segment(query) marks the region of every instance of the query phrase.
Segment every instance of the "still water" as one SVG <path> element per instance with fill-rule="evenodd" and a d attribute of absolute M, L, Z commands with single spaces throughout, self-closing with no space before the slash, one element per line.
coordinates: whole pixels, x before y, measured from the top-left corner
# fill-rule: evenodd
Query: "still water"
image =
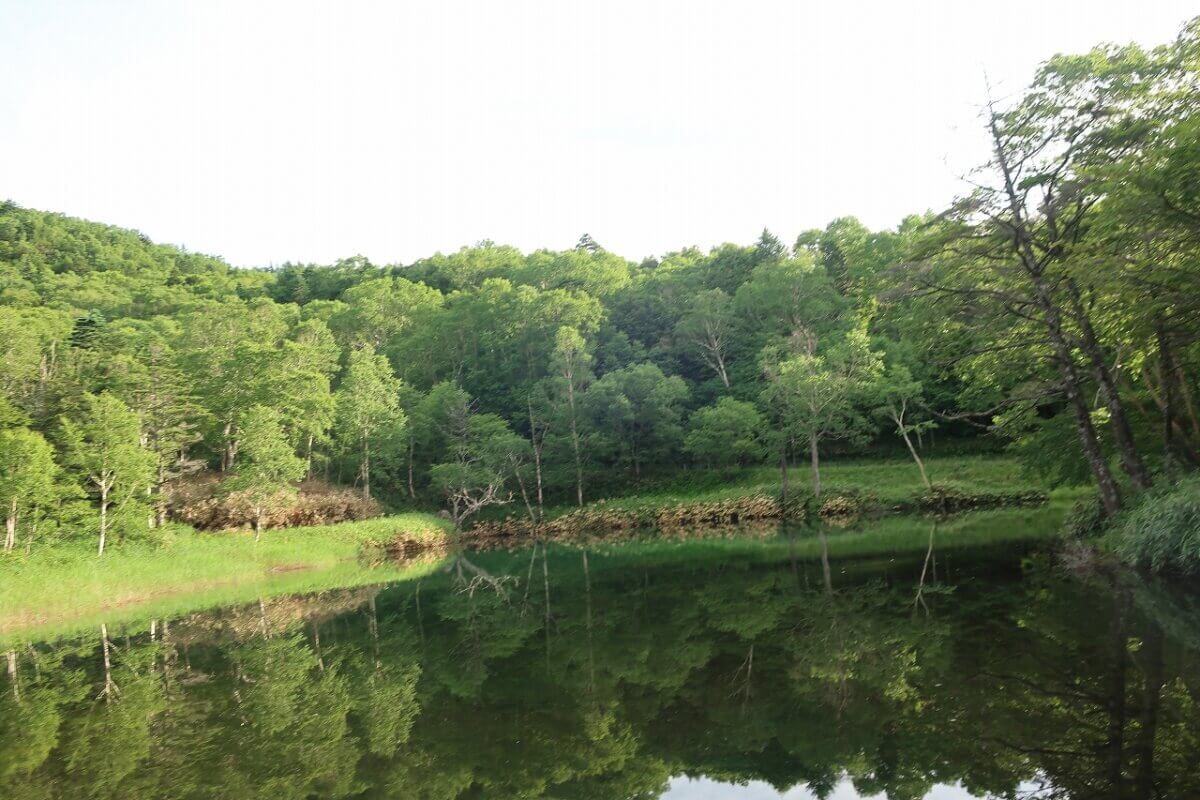
<path fill-rule="evenodd" d="M 1190 596 L 1127 574 L 1067 574 L 1029 544 L 976 548 L 933 546 L 824 564 L 783 539 L 746 545 L 726 539 L 653 547 L 631 544 L 584 550 L 551 547 L 453 557 L 423 580 L 284 598 L 116 628 L 107 625 L 77 638 L 11 646 L 0 688 L 0 798 L 21 798 L 592 798 L 693 800 L 994 798 L 1200 798 L 1200 607 Z"/>

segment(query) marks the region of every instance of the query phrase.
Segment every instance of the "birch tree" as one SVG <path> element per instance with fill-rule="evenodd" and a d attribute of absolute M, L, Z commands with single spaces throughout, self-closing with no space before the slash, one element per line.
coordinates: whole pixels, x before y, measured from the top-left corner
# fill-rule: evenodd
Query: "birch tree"
<path fill-rule="evenodd" d="M 125 511 L 139 505 L 145 510 L 143 499 L 153 480 L 155 460 L 153 454 L 143 448 L 141 425 L 138 416 L 116 397 L 106 392 L 99 395 L 84 395 L 84 412 L 78 421 L 62 419 L 62 436 L 67 463 L 81 477 L 85 488 L 97 501 L 99 521 L 98 555 L 103 555 L 109 535 L 112 511 Z M 146 515 L 130 514 L 129 521 L 139 518 L 145 526 Z"/>
<path fill-rule="evenodd" d="M 337 409 L 336 428 L 337 437 L 345 452 L 354 454 L 359 463 L 358 475 L 361 485 L 363 497 L 370 498 L 372 450 L 384 437 L 393 437 L 406 426 L 407 420 L 399 404 L 401 383 L 394 375 L 386 357 L 376 354 L 371 347 L 363 347 L 351 352 L 346 370 L 336 396 Z"/>

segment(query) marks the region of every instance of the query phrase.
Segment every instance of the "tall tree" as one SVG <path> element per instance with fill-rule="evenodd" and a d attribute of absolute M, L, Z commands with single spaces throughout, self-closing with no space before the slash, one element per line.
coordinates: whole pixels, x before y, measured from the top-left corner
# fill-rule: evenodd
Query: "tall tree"
<path fill-rule="evenodd" d="M 927 488 L 932 488 L 924 463 L 911 438 L 935 427 L 936 421 L 918 418 L 923 392 L 921 383 L 914 379 L 908 368 L 902 364 L 892 364 L 880 375 L 876 390 L 876 413 L 888 420 L 902 439 L 918 468 L 923 482 Z"/>
<path fill-rule="evenodd" d="M 461 530 L 465 521 L 487 506 L 508 503 L 512 496 L 505 491 L 508 479 L 526 442 L 511 432 L 502 418 L 493 414 L 477 414 L 469 401 L 457 404 L 448 410 L 448 461 L 430 467 L 430 482 L 445 496 L 451 518 L 457 529 Z"/>
<path fill-rule="evenodd" d="M 337 392 L 337 434 L 344 450 L 349 453 L 357 453 L 363 497 L 370 498 L 371 455 L 373 446 L 385 437 L 395 435 L 406 426 L 407 421 L 399 403 L 401 383 L 395 376 L 386 358 L 376 354 L 372 348 L 364 347 L 351 351 L 348 364 Z"/>
<path fill-rule="evenodd" d="M 99 395 L 85 395 L 84 412 L 79 420 L 62 419 L 62 436 L 67 464 L 79 475 L 98 502 L 99 518 L 98 554 L 103 556 L 110 529 L 110 510 L 127 511 L 140 504 L 153 480 L 155 460 L 153 454 L 142 447 L 142 433 L 139 417 L 112 394 L 106 392 Z M 127 518 L 140 518 L 144 527 L 146 517 L 131 513 Z"/>
<path fill-rule="evenodd" d="M 576 504 L 582 507 L 584 498 L 581 432 L 581 403 L 583 395 L 593 379 L 591 371 L 591 358 L 582 335 L 575 329 L 564 327 L 558 330 L 551 360 L 551 368 L 555 376 L 552 386 L 553 393 L 570 438 L 570 445 L 574 463 Z"/>
<path fill-rule="evenodd" d="M 53 448 L 39 433 L 23 428 L 0 429 L 0 506 L 6 519 L 5 552 L 12 551 L 16 545 L 18 520 L 23 513 L 29 513 L 38 505 L 52 502 L 58 468 L 54 460 Z"/>
<path fill-rule="evenodd" d="M 253 511 L 253 522 L 256 542 L 260 540 L 263 521 L 268 504 L 294 492 L 293 484 L 305 475 L 307 466 L 304 460 L 296 456 L 283 428 L 282 416 L 277 410 L 263 406 L 253 406 L 244 415 L 240 422 L 242 455 L 232 475 L 225 483 L 225 490 L 232 492 L 238 492 L 248 499 Z"/>
<path fill-rule="evenodd" d="M 706 365 L 712 368 L 726 389 L 730 388 L 730 380 L 727 367 L 728 353 L 735 320 L 732 298 L 720 289 L 711 289 L 694 296 L 687 312 L 676 326 L 676 334 L 690 347 L 696 350 Z"/>
<path fill-rule="evenodd" d="M 641 478 L 643 464 L 664 462 L 671 453 L 676 451 L 683 438 L 681 421 L 683 404 L 688 396 L 687 386 L 679 376 L 667 376 L 657 365 L 645 363 L 633 365 L 608 373 L 595 383 L 587 397 L 589 416 L 598 444 L 605 440 L 609 442 L 608 448 L 622 464 L 631 468 L 635 481 Z"/>
<path fill-rule="evenodd" d="M 764 355 L 764 367 L 773 378 L 763 392 L 766 402 L 782 409 L 781 420 L 789 434 L 807 443 L 812 477 L 812 487 L 815 498 L 821 497 L 820 444 L 828 439 L 853 439 L 864 435 L 865 418 L 861 404 L 879 369 L 879 358 L 870 349 L 864 330 L 855 331 L 844 341 L 822 353 L 806 348 L 781 358 L 777 350 L 769 349 Z"/>

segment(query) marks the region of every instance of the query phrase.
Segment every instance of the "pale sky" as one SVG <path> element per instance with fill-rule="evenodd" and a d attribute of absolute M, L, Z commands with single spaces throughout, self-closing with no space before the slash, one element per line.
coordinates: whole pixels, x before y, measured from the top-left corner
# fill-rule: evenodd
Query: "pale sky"
<path fill-rule="evenodd" d="M 706 778 L 695 779 L 677 777 L 671 779 L 668 790 L 661 800 L 816 800 L 816 795 L 804 787 L 796 787 L 782 793 L 775 791 L 768 783 L 755 781 L 744 785 L 727 784 Z M 976 796 L 957 785 L 935 785 L 922 800 L 973 800 Z M 850 780 L 841 780 L 828 800 L 886 800 L 882 794 L 866 797 L 856 792 Z M 1034 786 L 1023 787 L 1032 794 Z"/>
<path fill-rule="evenodd" d="M 765 225 L 790 242 L 798 232 L 851 213 L 873 227 L 893 226 L 907 213 L 942 207 L 962 188 L 958 177 L 987 155 L 978 120 L 986 73 L 1002 95 L 1026 84 L 1038 62 L 1058 52 L 1080 52 L 1102 41 L 1165 43 L 1200 9 L 1196 0 L 836 1 L 677 0 L 406 2 L 203 0 L 0 0 L 0 199 L 128 227 L 247 267 L 364 254 L 380 263 L 403 261 L 489 239 L 527 249 L 569 247 L 586 231 L 605 247 L 634 260 L 686 246 L 752 242 Z"/>

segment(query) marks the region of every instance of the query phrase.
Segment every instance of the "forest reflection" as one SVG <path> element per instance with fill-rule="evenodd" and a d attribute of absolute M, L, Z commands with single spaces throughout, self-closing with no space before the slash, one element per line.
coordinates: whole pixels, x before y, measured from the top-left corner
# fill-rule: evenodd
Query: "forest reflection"
<path fill-rule="evenodd" d="M 680 544 L 672 558 L 649 557 L 630 546 L 591 551 L 540 546 L 514 553 L 462 554 L 424 581 L 278 599 L 119 630 L 104 625 L 81 639 L 10 647 L 0 696 L 0 798 L 658 798 L 681 776 L 704 777 L 707 786 L 753 782 L 828 798 L 837 787 L 892 800 L 923 798 L 934 786 L 959 786 L 964 796 L 1060 798 L 1200 798 L 1200 610 L 1193 599 L 1126 574 L 1075 577 L 1014 548 L 939 553 L 936 530 L 929 531 L 929 549 L 910 558 L 841 562 L 733 557 L 713 544 Z"/>

